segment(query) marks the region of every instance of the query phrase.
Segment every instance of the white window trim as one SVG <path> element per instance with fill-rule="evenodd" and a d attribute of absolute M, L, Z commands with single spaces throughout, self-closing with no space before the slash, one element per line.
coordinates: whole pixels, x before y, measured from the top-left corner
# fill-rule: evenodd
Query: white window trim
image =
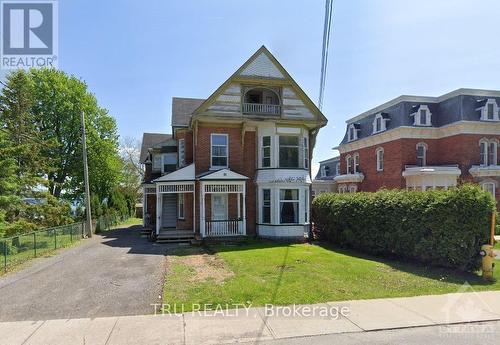
<path fill-rule="evenodd" d="M 360 172 L 359 169 L 360 162 L 359 153 L 355 153 L 354 155 L 353 153 L 353 173 L 355 174 Z"/>
<path fill-rule="evenodd" d="M 178 153 L 179 167 L 184 167 L 185 165 L 185 139 L 179 139 L 178 145 Z M 182 151 L 181 149 L 182 147 Z"/>
<path fill-rule="evenodd" d="M 309 142 L 308 137 L 303 137 L 302 141 L 303 147 L 303 168 L 305 169 L 309 169 L 310 164 L 309 157 Z"/>
<path fill-rule="evenodd" d="M 277 137 L 277 151 L 278 149 L 277 162 L 278 168 L 285 169 L 292 169 L 305 168 L 300 164 L 301 162 L 301 147 L 302 149 L 301 139 L 302 137 L 298 135 L 294 135 L 280 134 Z M 298 167 L 282 167 L 280 163 L 280 150 L 282 146 L 280 143 L 280 137 L 293 137 L 297 138 L 297 146 L 291 145 L 283 145 L 283 147 L 296 147 L 297 149 L 298 155 L 297 159 L 298 163 Z"/>
<path fill-rule="evenodd" d="M 348 142 L 354 141 L 358 139 L 358 130 L 353 123 L 348 126 Z M 353 135 L 351 138 L 351 127 L 353 130 Z"/>
<path fill-rule="evenodd" d="M 347 185 L 340 185 L 338 188 L 338 192 L 339 194 L 343 194 L 347 192 Z"/>
<path fill-rule="evenodd" d="M 178 211 L 177 216 L 178 214 L 178 219 L 183 220 L 185 219 L 185 197 L 183 193 L 179 193 L 178 196 Z M 182 210 L 182 216 L 181 215 L 181 210 Z M 182 200 L 182 204 L 181 203 L 181 198 Z M 183 209 L 181 209 L 181 204 L 182 206 L 182 208 Z"/>
<path fill-rule="evenodd" d="M 483 166 L 496 166 L 498 163 L 498 149 L 499 141 L 495 139 L 491 139 L 483 138 L 479 140 L 480 152 L 480 165 Z M 485 157 L 484 162 L 487 164 L 482 164 L 481 161 L 482 160 L 481 153 L 481 145 L 485 144 L 485 149 L 484 153 Z M 493 160 L 490 160 L 490 147 L 492 143 L 494 146 L 495 153 L 493 155 Z"/>
<path fill-rule="evenodd" d="M 211 133 L 210 152 L 210 169 L 213 170 L 221 169 L 230 167 L 229 166 L 229 141 L 228 134 L 224 133 Z M 214 166 L 212 165 L 213 161 L 212 150 L 213 144 L 213 137 L 216 136 L 225 136 L 226 138 L 226 165 L 224 166 Z M 216 145 L 219 146 L 223 146 L 221 145 Z"/>
<path fill-rule="evenodd" d="M 152 170 L 155 171 L 162 171 L 162 168 L 163 158 L 161 154 L 152 154 L 153 158 L 152 161 Z M 159 167 L 157 164 L 159 161 Z"/>
<path fill-rule="evenodd" d="M 175 154 L 175 161 L 176 159 L 175 165 L 179 164 L 178 163 L 178 153 L 174 152 L 168 152 L 166 153 L 162 153 L 161 156 L 161 173 L 164 174 L 165 172 L 165 165 L 167 164 L 166 161 L 166 157 L 168 157 L 170 155 L 174 156 Z M 174 165 L 173 163 L 172 165 Z"/>
<path fill-rule="evenodd" d="M 385 119 L 382 115 L 382 113 L 378 113 L 375 117 L 373 123 L 373 134 L 379 133 L 385 131 L 386 129 L 386 123 L 387 119 Z M 381 126 L 380 127 L 380 131 L 379 129 L 378 132 L 376 127 L 377 119 L 380 119 Z"/>
<path fill-rule="evenodd" d="M 376 158 L 376 169 L 379 173 L 380 172 L 384 171 L 384 149 L 381 147 L 380 147 L 375 150 Z M 379 156 L 381 152 L 382 156 L 382 157 Z"/>
<path fill-rule="evenodd" d="M 492 122 L 496 121 L 500 121 L 499 107 L 495 99 L 487 99 L 485 105 L 481 107 L 476 109 L 480 111 L 481 113 L 480 120 L 483 121 L 488 121 Z M 488 106 L 489 104 L 493 104 L 493 119 L 488 119 Z"/>
<path fill-rule="evenodd" d="M 263 224 L 273 224 L 273 190 L 270 188 L 262 188 L 261 191 L 260 214 L 260 223 Z M 264 190 L 269 190 L 269 203 L 270 213 L 269 222 L 264 222 L 264 211 L 263 213 L 264 205 Z"/>
<path fill-rule="evenodd" d="M 336 167 L 335 176 L 341 175 L 340 174 L 340 162 L 338 162 L 336 163 Z"/>
<path fill-rule="evenodd" d="M 495 182 L 491 181 L 481 182 L 481 188 L 486 191 L 487 191 L 486 186 L 492 186 L 492 195 L 494 199 L 496 196 L 496 190 L 497 186 Z"/>
<path fill-rule="evenodd" d="M 427 105 L 420 105 L 416 112 L 415 112 L 410 115 L 413 116 L 414 120 L 413 126 L 422 126 L 427 127 L 432 126 L 432 114 L 429 109 Z M 426 123 L 422 124 L 420 120 L 420 111 L 423 110 L 426 112 Z"/>
<path fill-rule="evenodd" d="M 260 137 L 260 153 L 261 155 L 259 165 L 262 168 L 271 168 L 273 164 L 272 163 L 272 143 L 273 137 L 270 135 L 264 135 Z M 264 154 L 264 148 L 266 148 L 269 147 L 269 166 L 264 166 L 263 161 L 265 157 Z M 269 146 L 264 146 L 264 138 L 267 138 L 265 137 L 269 137 Z"/>
<path fill-rule="evenodd" d="M 424 148 L 423 153 L 423 165 L 421 166 L 427 166 L 427 153 L 428 145 L 424 142 L 418 142 L 416 146 L 416 158 L 417 164 L 415 165 L 418 165 L 418 149 L 421 145 Z"/>
<path fill-rule="evenodd" d="M 322 165 L 321 164 L 320 171 L 320 177 L 326 177 L 326 166 Z"/>
<path fill-rule="evenodd" d="M 350 192 L 348 193 L 356 193 L 357 191 L 357 185 L 352 184 L 354 185 L 349 185 L 348 191 Z"/>
<path fill-rule="evenodd" d="M 346 158 L 346 174 L 350 174 L 352 169 L 353 162 L 352 157 L 351 155 L 347 155 Z"/>
<path fill-rule="evenodd" d="M 278 188 L 279 201 L 278 203 L 279 207 L 278 211 L 279 210 L 278 214 L 279 218 L 279 224 L 300 224 L 301 218 L 301 203 L 300 198 L 301 194 L 299 188 L 280 188 L 279 190 Z M 282 223 L 281 220 L 281 204 L 283 203 L 296 203 L 298 204 L 297 211 L 297 218 L 298 222 L 296 223 Z M 281 199 L 281 190 L 296 190 L 297 192 L 297 199 L 291 200 L 285 200 Z"/>

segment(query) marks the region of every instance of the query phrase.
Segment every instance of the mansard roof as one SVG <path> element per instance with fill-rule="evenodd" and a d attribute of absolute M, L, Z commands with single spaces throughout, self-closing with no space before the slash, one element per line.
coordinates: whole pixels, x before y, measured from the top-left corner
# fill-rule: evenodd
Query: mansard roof
<path fill-rule="evenodd" d="M 347 127 L 351 124 L 355 124 L 358 129 L 357 140 L 363 139 L 375 134 L 373 132 L 373 122 L 377 114 L 383 113 L 383 117 L 389 120 L 386 124 L 386 130 L 390 130 L 396 128 L 404 126 L 413 126 L 414 121 L 412 115 L 421 105 L 426 105 L 432 115 L 431 122 L 431 127 L 441 127 L 459 121 L 480 121 L 480 113 L 477 109 L 485 99 L 494 99 L 500 107 L 500 91 L 490 90 L 468 89 L 459 89 L 438 97 L 415 96 L 403 95 L 365 112 L 346 121 Z M 346 133 L 340 145 L 348 142 L 347 129 Z"/>

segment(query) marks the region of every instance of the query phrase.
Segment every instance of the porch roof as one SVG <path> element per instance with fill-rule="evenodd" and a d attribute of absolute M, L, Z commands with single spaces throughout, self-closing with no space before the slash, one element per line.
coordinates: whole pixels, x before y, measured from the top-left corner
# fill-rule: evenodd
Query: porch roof
<path fill-rule="evenodd" d="M 195 179 L 195 165 L 194 163 L 187 166 L 160 177 L 152 181 L 152 182 L 157 183 L 162 182 L 166 182 L 189 181 L 194 181 Z"/>
<path fill-rule="evenodd" d="M 230 169 L 225 168 L 220 170 L 206 172 L 199 175 L 198 174 L 198 179 L 203 181 L 203 180 L 207 181 L 214 180 L 240 180 L 238 181 L 250 179 L 249 178 L 243 175 L 230 170 Z"/>

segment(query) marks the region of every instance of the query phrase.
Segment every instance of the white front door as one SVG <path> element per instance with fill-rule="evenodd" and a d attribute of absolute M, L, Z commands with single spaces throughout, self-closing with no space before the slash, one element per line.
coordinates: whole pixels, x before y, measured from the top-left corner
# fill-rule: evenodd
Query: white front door
<path fill-rule="evenodd" d="M 211 212 L 212 210 L 211 220 L 227 220 L 228 218 L 228 201 L 227 194 L 212 194 L 211 197 Z"/>

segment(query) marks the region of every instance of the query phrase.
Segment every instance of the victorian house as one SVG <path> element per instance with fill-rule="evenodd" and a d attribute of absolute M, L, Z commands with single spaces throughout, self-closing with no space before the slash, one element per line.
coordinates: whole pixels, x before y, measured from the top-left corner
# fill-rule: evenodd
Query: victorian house
<path fill-rule="evenodd" d="M 144 133 L 140 160 L 145 166 L 144 189 L 144 225 L 151 228 L 153 236 L 159 239 L 211 238 L 250 235 L 274 238 L 303 239 L 310 232 L 310 161 L 316 137 L 320 128 L 326 125 L 327 120 L 271 53 L 263 46 L 206 99 L 182 98 L 172 98 L 171 134 Z"/>
<path fill-rule="evenodd" d="M 462 181 L 475 182 L 491 193 L 500 205 L 500 168 L 498 154 L 498 147 L 500 140 L 500 91 L 468 89 L 459 89 L 438 97 L 401 96 L 348 120 L 345 137 L 337 148 L 340 153 L 340 174 L 335 177 L 338 192 L 375 191 L 381 188 L 404 188 L 412 190 L 421 190 L 453 187 Z"/>

